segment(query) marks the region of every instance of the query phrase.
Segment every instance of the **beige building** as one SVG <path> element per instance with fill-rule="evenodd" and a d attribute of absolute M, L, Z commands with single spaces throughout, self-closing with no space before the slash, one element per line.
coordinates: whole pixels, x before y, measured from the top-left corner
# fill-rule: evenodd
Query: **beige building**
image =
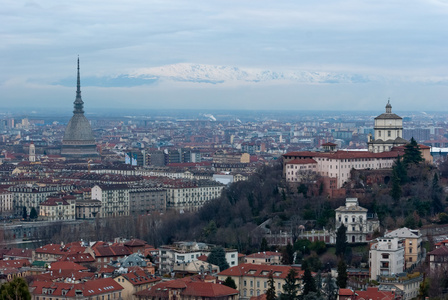
<path fill-rule="evenodd" d="M 213 162 L 218 163 L 250 163 L 250 154 L 248 153 L 228 153 L 222 150 L 219 150 L 213 154 Z"/>
<path fill-rule="evenodd" d="M 222 191 L 225 186 L 222 184 L 217 182 L 205 180 L 206 181 L 198 181 L 194 182 L 188 181 L 180 182 L 173 182 L 170 186 L 166 186 L 167 192 L 167 209 L 173 209 L 179 211 L 196 211 L 209 201 L 219 197 Z"/>
<path fill-rule="evenodd" d="M 92 200 L 99 200 L 101 203 L 100 217 L 109 217 L 124 216 L 128 216 L 130 211 L 129 192 L 129 187 L 125 184 L 99 184 L 101 185 L 96 185 L 92 188 L 91 193 Z"/>
<path fill-rule="evenodd" d="M 122 299 L 127 300 L 134 299 L 138 299 L 134 295 L 136 292 L 148 289 L 149 288 L 160 281 L 162 278 L 157 277 L 142 270 L 138 270 L 119 275 L 113 279 L 120 284 L 124 288 L 122 292 Z"/>
<path fill-rule="evenodd" d="M 0 214 L 4 215 L 5 214 L 11 214 L 13 210 L 13 199 L 12 194 L 10 191 L 6 190 L 0 190 Z"/>
<path fill-rule="evenodd" d="M 272 271 L 274 282 L 275 290 L 278 296 L 284 292 L 283 287 L 287 275 L 292 267 L 291 266 L 269 265 L 247 264 L 242 264 L 223 271 L 218 274 L 218 279 L 222 281 L 226 280 L 227 277 L 231 277 L 235 282 L 236 288 L 240 293 L 240 299 L 247 299 L 265 294 L 268 288 L 268 283 L 269 275 Z M 302 276 L 303 272 L 300 268 L 296 268 L 299 280 Z"/>
<path fill-rule="evenodd" d="M 247 263 L 253 264 L 274 265 L 280 265 L 281 263 L 282 257 L 281 253 L 270 251 L 266 251 L 262 252 L 255 253 L 248 255 L 244 258 L 244 262 Z"/>
<path fill-rule="evenodd" d="M 404 249 L 405 269 L 411 268 L 409 267 L 420 262 L 422 258 L 422 236 L 419 230 L 414 230 L 404 227 L 405 228 L 400 228 L 387 233 L 383 236 L 390 238 L 395 237 L 399 238 L 404 239 Z"/>
<path fill-rule="evenodd" d="M 76 203 L 76 218 L 79 219 L 92 219 L 96 217 L 100 212 L 101 208 L 101 201 L 97 200 L 77 200 Z"/>
<path fill-rule="evenodd" d="M 76 216 L 75 208 L 76 206 L 76 201 L 75 197 L 71 196 L 59 198 L 49 198 L 44 202 L 40 203 L 39 217 L 44 220 L 50 221 L 63 220 L 74 220 Z"/>

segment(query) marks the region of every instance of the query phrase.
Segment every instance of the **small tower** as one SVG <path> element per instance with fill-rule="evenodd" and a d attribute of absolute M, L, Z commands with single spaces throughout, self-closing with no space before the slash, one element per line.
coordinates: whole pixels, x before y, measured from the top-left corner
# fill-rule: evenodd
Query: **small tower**
<path fill-rule="evenodd" d="M 36 161 L 35 150 L 35 146 L 33 142 L 32 141 L 29 147 L 29 160 L 30 162 L 34 162 Z"/>

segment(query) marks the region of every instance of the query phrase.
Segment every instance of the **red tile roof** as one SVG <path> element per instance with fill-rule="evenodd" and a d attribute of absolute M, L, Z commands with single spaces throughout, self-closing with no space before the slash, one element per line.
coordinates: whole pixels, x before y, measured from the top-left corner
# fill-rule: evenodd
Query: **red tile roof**
<path fill-rule="evenodd" d="M 41 253 L 59 255 L 63 255 L 64 253 L 62 250 L 63 247 L 59 244 L 48 244 L 34 250 L 37 253 Z"/>
<path fill-rule="evenodd" d="M 193 297 L 208 297 L 206 298 L 224 297 L 238 294 L 238 291 L 229 287 L 219 284 L 209 282 L 197 281 L 192 281 L 177 279 L 179 280 L 174 280 L 165 282 L 161 282 L 146 290 L 143 290 L 134 294 L 134 295 L 138 296 L 166 298 L 164 297 L 168 295 L 169 290 L 174 289 L 181 290 L 181 295 Z"/>
<path fill-rule="evenodd" d="M 95 244 L 92 248 L 96 257 L 118 257 L 127 255 L 131 255 L 132 253 L 128 248 L 121 244 L 117 244 L 109 246 L 108 244 Z"/>
<path fill-rule="evenodd" d="M 368 287 L 366 291 L 356 291 L 356 294 L 358 294 L 357 300 L 368 300 L 372 299 L 379 300 L 391 300 L 395 299 L 395 296 L 393 292 L 389 291 L 380 291 L 379 292 L 378 287 Z"/>
<path fill-rule="evenodd" d="M 428 255 L 441 256 L 448 256 L 448 247 L 444 246 L 440 246 L 440 247 L 428 253 Z"/>
<path fill-rule="evenodd" d="M 60 259 L 59 261 L 71 261 L 77 263 L 88 263 L 95 262 L 95 259 L 88 253 L 75 253 L 71 254 L 67 254 Z"/>
<path fill-rule="evenodd" d="M 339 291 L 339 296 L 352 296 L 356 293 L 354 291 L 350 289 L 346 289 L 340 288 Z"/>
<path fill-rule="evenodd" d="M 121 275 L 123 277 L 133 285 L 136 286 L 143 284 L 152 283 L 156 282 L 161 281 L 161 277 L 154 276 L 142 270 L 139 270 L 134 272 Z"/>
<path fill-rule="evenodd" d="M 397 151 L 391 151 L 378 153 L 374 153 L 366 151 L 344 151 L 340 150 L 335 152 L 317 152 L 309 151 L 289 152 L 283 155 L 284 158 L 289 156 L 294 157 L 306 157 L 311 158 L 316 157 L 320 157 L 332 159 L 340 159 L 363 158 L 394 158 L 398 156 L 402 156 L 404 152 L 400 149 L 397 149 Z"/>
<path fill-rule="evenodd" d="M 132 240 L 125 242 L 124 245 L 128 247 L 141 247 L 146 245 L 147 243 L 147 242 L 142 240 L 136 239 L 132 239 Z"/>
<path fill-rule="evenodd" d="M 59 262 L 55 262 L 51 263 L 50 268 L 51 269 L 54 271 L 61 270 L 68 270 L 81 271 L 85 271 L 89 269 L 85 267 L 71 261 L 57 261 Z"/>
<path fill-rule="evenodd" d="M 17 268 L 31 265 L 31 264 L 28 259 L 20 259 L 16 260 L 1 260 L 0 263 L 0 268 L 4 268 L 11 267 Z"/>
<path fill-rule="evenodd" d="M 37 281 L 33 282 L 30 286 L 31 292 L 34 295 L 46 295 L 43 290 L 51 289 L 54 291 L 50 294 L 53 296 L 60 296 L 73 297 L 77 296 L 76 292 L 81 293 L 80 297 L 88 297 L 100 295 L 109 294 L 123 290 L 123 287 L 111 278 L 103 278 L 101 279 L 93 280 L 82 283 L 75 284 L 71 283 L 51 282 L 47 282 Z"/>

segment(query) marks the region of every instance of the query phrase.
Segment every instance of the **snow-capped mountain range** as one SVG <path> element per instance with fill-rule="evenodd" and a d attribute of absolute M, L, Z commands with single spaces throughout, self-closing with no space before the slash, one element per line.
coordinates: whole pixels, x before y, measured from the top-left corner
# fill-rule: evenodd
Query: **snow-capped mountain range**
<path fill-rule="evenodd" d="M 164 66 L 138 69 L 125 76 L 136 79 L 161 80 L 167 80 L 189 82 L 201 82 L 217 84 L 228 82 L 258 82 L 281 81 L 294 81 L 302 83 L 364 83 L 372 80 L 368 76 L 357 74 L 349 74 L 326 72 L 292 71 L 277 71 L 234 67 L 184 63 L 180 63 Z"/>

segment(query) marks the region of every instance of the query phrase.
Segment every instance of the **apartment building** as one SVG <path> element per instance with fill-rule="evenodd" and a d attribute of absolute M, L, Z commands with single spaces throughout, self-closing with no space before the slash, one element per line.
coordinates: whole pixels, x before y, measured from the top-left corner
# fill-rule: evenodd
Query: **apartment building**
<path fill-rule="evenodd" d="M 166 212 L 166 203 L 167 193 L 166 189 L 160 188 L 140 187 L 138 188 L 131 188 L 129 191 L 130 211 L 131 215 L 141 215 L 148 214 L 154 212 Z"/>
<path fill-rule="evenodd" d="M 373 280 L 377 280 L 379 276 L 392 276 L 399 273 L 403 273 L 405 265 L 404 260 L 404 244 L 405 246 L 404 239 L 395 237 L 385 238 L 387 237 L 382 237 L 377 239 L 377 241 L 370 246 L 369 257 L 370 279 Z"/>
<path fill-rule="evenodd" d="M 411 266 L 420 262 L 422 258 L 423 253 L 422 252 L 422 236 L 419 230 L 415 230 L 404 227 L 405 228 L 400 228 L 390 232 L 386 233 L 384 236 L 388 238 L 396 237 L 404 240 L 404 246 L 405 254 L 404 252 L 405 266 L 406 270 L 411 267 Z"/>
<path fill-rule="evenodd" d="M 12 193 L 13 205 L 13 210 L 16 215 L 21 215 L 23 211 L 23 207 L 25 207 L 28 213 L 28 215 L 33 207 L 38 211 L 41 203 L 47 200 L 47 196 L 48 197 L 57 193 L 61 191 L 70 191 L 74 189 L 74 187 L 70 185 L 44 186 L 28 185 L 11 186 L 8 190 Z"/>
<path fill-rule="evenodd" d="M 197 260 L 202 255 L 208 256 L 215 245 L 208 244 L 196 242 L 177 242 L 172 245 L 165 245 L 159 247 L 159 269 L 162 274 L 166 273 L 171 272 L 176 264 L 187 263 Z M 224 249 L 226 254 L 226 259 L 229 266 L 234 266 L 238 265 L 238 252 L 234 249 Z"/>
<path fill-rule="evenodd" d="M 167 194 L 167 209 L 173 209 L 179 211 L 196 211 L 200 208 L 207 202 L 220 196 L 225 185 L 217 182 L 206 180 L 200 180 L 198 181 L 174 181 L 167 185 L 166 184 Z"/>
<path fill-rule="evenodd" d="M 56 198 L 49 198 L 45 201 L 40 204 L 39 217 L 44 220 L 50 221 L 63 220 L 74 220 L 76 217 L 75 206 L 76 208 L 76 198 L 73 196 L 66 196 L 68 197 Z"/>
<path fill-rule="evenodd" d="M 92 200 L 99 200 L 101 203 L 100 217 L 109 217 L 124 216 L 128 216 L 130 212 L 129 189 L 128 185 L 122 184 L 100 184 L 94 186 L 91 191 Z"/>
<path fill-rule="evenodd" d="M 240 293 L 240 299 L 247 299 L 265 294 L 268 288 L 269 275 L 272 271 L 274 282 L 275 290 L 278 296 L 284 292 L 283 287 L 287 275 L 292 267 L 290 266 L 272 265 L 250 264 L 241 264 L 223 271 L 218 274 L 218 279 L 224 281 L 227 277 L 231 277 L 235 282 L 236 288 Z M 295 268 L 298 274 L 298 279 L 302 278 L 303 272 L 300 268 Z"/>

